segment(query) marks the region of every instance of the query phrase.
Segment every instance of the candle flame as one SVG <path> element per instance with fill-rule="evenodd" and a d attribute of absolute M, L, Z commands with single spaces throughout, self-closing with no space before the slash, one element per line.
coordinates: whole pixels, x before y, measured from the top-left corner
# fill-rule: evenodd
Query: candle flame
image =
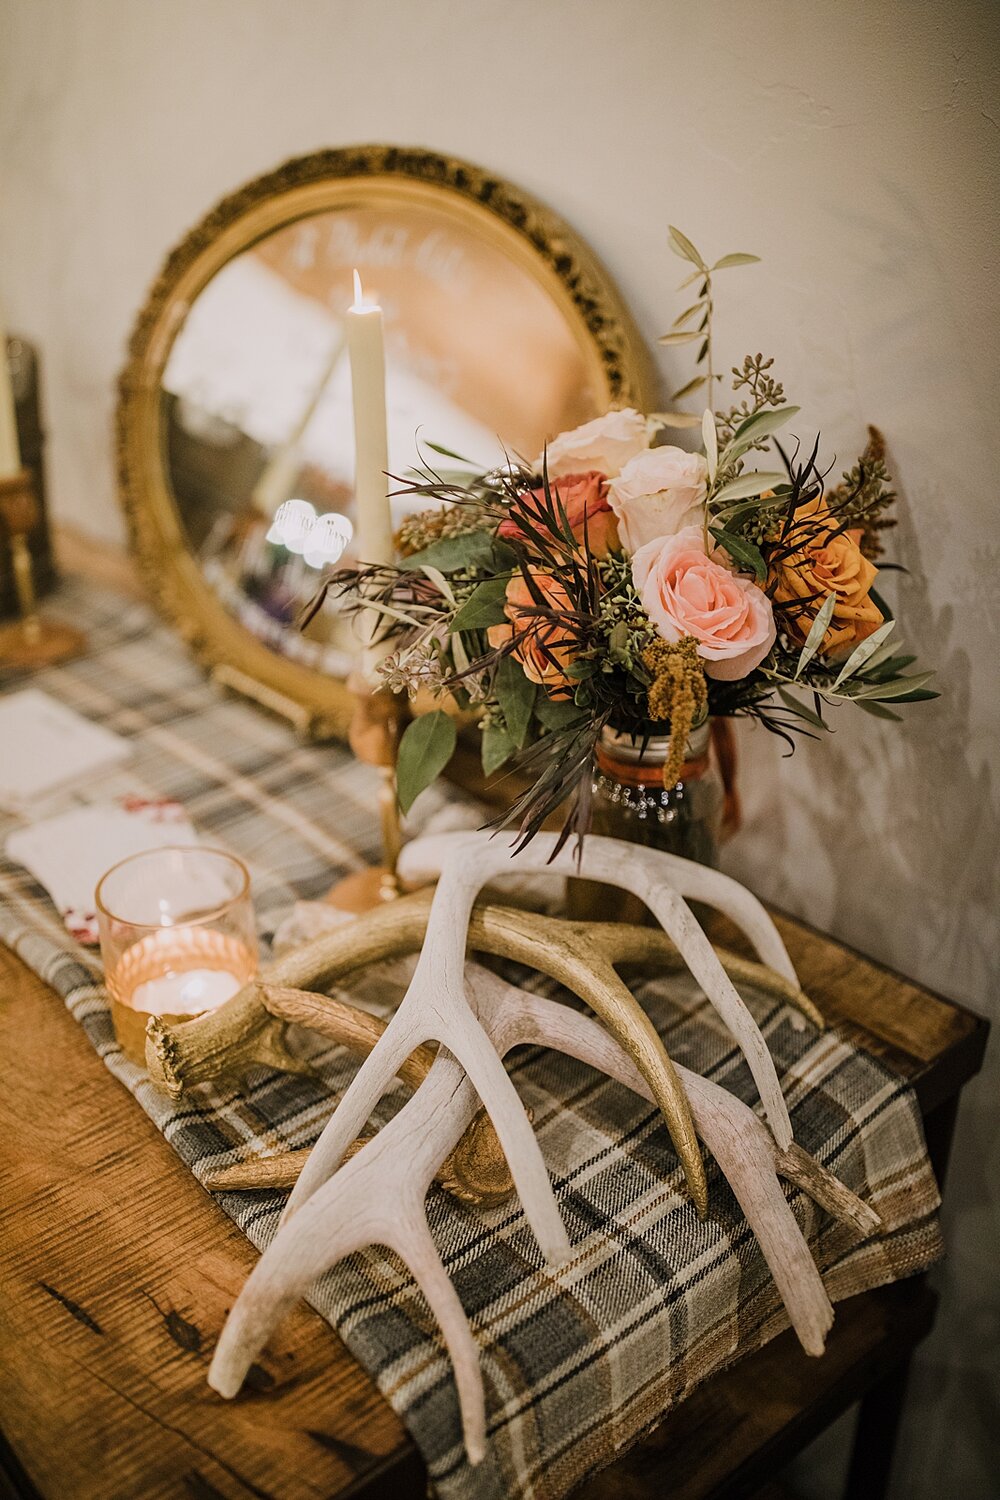
<path fill-rule="evenodd" d="M 356 267 L 353 271 L 354 293 L 355 305 L 364 305 L 364 296 L 362 284 L 359 272 Z"/>

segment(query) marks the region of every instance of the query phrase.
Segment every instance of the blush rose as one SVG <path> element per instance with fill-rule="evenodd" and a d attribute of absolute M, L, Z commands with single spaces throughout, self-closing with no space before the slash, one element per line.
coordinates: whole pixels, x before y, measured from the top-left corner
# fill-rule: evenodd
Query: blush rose
<path fill-rule="evenodd" d="M 632 559 L 633 582 L 646 611 L 661 637 L 672 644 L 688 636 L 694 639 L 707 676 L 726 681 L 743 678 L 761 662 L 773 645 L 776 633 L 770 600 L 750 579 L 733 571 L 722 552 L 707 553 L 701 527 L 689 526 L 673 536 L 655 538 L 641 546 Z"/>
<path fill-rule="evenodd" d="M 557 436 L 548 444 L 544 458 L 549 479 L 588 470 L 597 470 L 606 477 L 616 476 L 628 461 L 648 446 L 646 418 L 633 409 L 613 411 Z M 541 454 L 535 461 L 535 470 L 542 473 L 543 459 Z"/>
<path fill-rule="evenodd" d="M 609 484 L 609 503 L 618 520 L 619 533 L 625 550 L 633 554 L 652 540 L 675 534 L 688 526 L 700 524 L 707 491 L 707 466 L 705 457 L 668 445 L 644 451 L 633 458 Z"/>

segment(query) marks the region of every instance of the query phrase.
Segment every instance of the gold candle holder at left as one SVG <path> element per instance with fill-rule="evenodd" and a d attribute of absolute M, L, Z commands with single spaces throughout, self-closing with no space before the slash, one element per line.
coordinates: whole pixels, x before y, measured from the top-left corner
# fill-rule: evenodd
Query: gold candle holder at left
<path fill-rule="evenodd" d="M 348 734 L 350 747 L 359 761 L 378 768 L 380 778 L 378 800 L 384 857 L 380 865 L 355 872 L 336 883 L 325 899 L 339 909 L 356 914 L 367 912 L 398 896 L 400 892 L 396 869 L 402 843 L 401 823 L 397 799 L 396 768 L 399 741 L 406 713 L 406 696 L 395 694 L 385 688 L 374 687 L 362 673 L 356 671 L 348 678 L 348 685 L 354 696 L 355 706 Z"/>
<path fill-rule="evenodd" d="M 74 627 L 38 614 L 33 563 L 28 540 L 39 519 L 39 510 L 30 471 L 23 469 L 13 475 L 0 479 L 0 520 L 9 546 L 19 613 L 19 620 L 0 627 L 0 664 L 30 669 L 52 664 L 81 653 L 86 646 L 86 637 Z"/>

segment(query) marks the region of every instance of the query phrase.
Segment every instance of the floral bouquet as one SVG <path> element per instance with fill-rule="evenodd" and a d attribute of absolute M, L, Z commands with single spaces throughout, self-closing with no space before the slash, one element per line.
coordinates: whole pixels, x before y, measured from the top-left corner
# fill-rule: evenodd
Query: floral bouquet
<path fill-rule="evenodd" d="M 662 772 L 665 787 L 678 780 L 690 733 L 712 716 L 751 717 L 790 743 L 793 729 L 815 738 L 828 727 L 825 712 L 846 702 L 880 718 L 898 719 L 893 707 L 932 698 L 927 672 L 909 673 L 889 609 L 877 589 L 882 536 L 893 499 L 875 430 L 861 459 L 830 488 L 818 461 L 819 445 L 776 437 L 797 414 L 763 355 L 748 356 L 732 372 L 733 404 L 720 410 L 712 337 L 714 275 L 757 258 L 730 254 L 710 266 L 686 237 L 672 229 L 671 247 L 694 268 L 686 281 L 698 294 L 662 342 L 697 345 L 696 374 L 673 398 L 702 395 L 703 415 L 617 410 L 554 438 L 539 457 L 479 475 L 457 455 L 430 445 L 461 471 L 424 468 L 401 490 L 428 503 L 405 521 L 397 536 L 398 565 L 344 569 L 325 581 L 308 617 L 332 587 L 351 609 L 378 609 L 387 653 L 378 668 L 385 687 L 415 695 L 421 689 L 477 714 L 486 775 L 516 764 L 530 783 L 498 822 L 515 822 L 525 842 L 563 805 L 563 837 L 584 836 L 591 823 L 593 763 L 603 735 L 625 736 L 641 748 L 653 736 L 671 737 Z M 404 812 L 445 767 L 456 745 L 455 714 L 438 707 L 413 718 L 400 741 L 398 796 Z M 695 430 L 702 451 L 687 451 L 664 439 L 668 428 Z"/>

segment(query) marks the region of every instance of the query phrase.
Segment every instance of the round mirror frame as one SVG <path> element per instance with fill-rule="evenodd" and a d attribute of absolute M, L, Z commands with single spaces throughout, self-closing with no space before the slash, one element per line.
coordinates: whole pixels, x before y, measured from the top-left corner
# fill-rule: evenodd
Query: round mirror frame
<path fill-rule="evenodd" d="M 289 161 L 224 198 L 169 255 L 134 325 L 120 382 L 116 422 L 118 486 L 135 554 L 151 598 L 218 682 L 287 717 L 310 738 L 345 737 L 354 702 L 345 682 L 307 667 L 270 649 L 230 615 L 204 580 L 188 547 L 164 465 L 161 379 L 173 342 L 197 294 L 225 264 L 269 233 L 306 216 L 358 201 L 406 200 L 424 206 L 444 206 L 519 262 L 560 306 L 585 355 L 595 388 L 606 393 L 607 404 L 649 409 L 652 378 L 648 354 L 619 295 L 589 249 L 555 213 L 508 182 L 474 165 L 419 149 L 370 145 L 326 150 Z"/>

